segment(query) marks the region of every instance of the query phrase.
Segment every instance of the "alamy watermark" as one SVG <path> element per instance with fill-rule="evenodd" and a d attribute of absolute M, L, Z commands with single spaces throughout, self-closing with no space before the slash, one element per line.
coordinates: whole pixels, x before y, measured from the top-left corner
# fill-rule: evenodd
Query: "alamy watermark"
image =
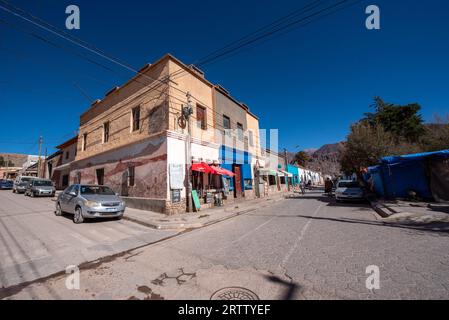
<path fill-rule="evenodd" d="M 369 30 L 380 30 L 380 8 L 376 5 L 370 5 L 366 8 L 365 13 L 369 15 L 366 19 L 365 24 L 366 28 Z"/>
<path fill-rule="evenodd" d="M 76 5 L 70 5 L 66 7 L 65 13 L 70 15 L 66 18 L 65 24 L 67 29 L 72 30 L 74 29 L 79 30 L 80 28 L 80 10 L 78 6 Z"/>
<path fill-rule="evenodd" d="M 369 275 L 366 280 L 365 284 L 367 289 L 370 290 L 379 290 L 380 288 L 380 269 L 377 265 L 371 265 L 366 268 L 366 274 L 368 274 Z"/>
<path fill-rule="evenodd" d="M 79 268 L 75 265 L 70 265 L 66 267 L 66 274 L 68 274 L 68 275 L 65 282 L 66 288 L 69 290 L 79 290 L 80 288 L 80 273 Z"/>

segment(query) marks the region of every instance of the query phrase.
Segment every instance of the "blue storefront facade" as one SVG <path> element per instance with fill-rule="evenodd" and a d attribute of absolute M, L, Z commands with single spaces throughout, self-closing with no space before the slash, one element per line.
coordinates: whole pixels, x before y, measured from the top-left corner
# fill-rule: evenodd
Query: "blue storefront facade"
<path fill-rule="evenodd" d="M 235 173 L 236 177 L 225 177 L 228 181 L 229 189 L 235 198 L 253 196 L 253 184 L 254 182 L 252 166 L 251 165 L 252 157 L 251 153 L 222 145 L 220 149 L 219 159 L 222 167 Z"/>
<path fill-rule="evenodd" d="M 292 180 L 292 185 L 294 186 L 298 186 L 300 183 L 300 179 L 299 168 L 293 165 L 289 165 L 291 164 L 287 165 L 287 172 L 292 174 L 293 175 Z"/>

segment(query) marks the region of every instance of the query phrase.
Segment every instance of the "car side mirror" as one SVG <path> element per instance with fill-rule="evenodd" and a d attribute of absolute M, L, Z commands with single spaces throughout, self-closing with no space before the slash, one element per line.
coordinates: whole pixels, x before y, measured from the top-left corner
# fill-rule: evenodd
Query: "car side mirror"
<path fill-rule="evenodd" d="M 77 196 L 76 192 L 72 192 L 74 191 L 70 192 L 69 191 L 69 195 L 75 197 Z"/>

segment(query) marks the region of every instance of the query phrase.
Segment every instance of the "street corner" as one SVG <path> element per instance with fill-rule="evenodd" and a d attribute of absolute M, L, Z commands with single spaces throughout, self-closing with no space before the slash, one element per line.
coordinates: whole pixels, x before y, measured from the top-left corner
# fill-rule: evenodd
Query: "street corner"
<path fill-rule="evenodd" d="M 252 268 L 243 268 L 233 269 L 220 265 L 216 265 L 210 268 L 199 269 L 195 271 L 182 268 L 163 273 L 157 278 L 152 281 L 150 287 L 152 294 L 172 300 L 261 300 L 288 299 L 299 293 L 299 286 L 293 283 L 289 278 L 284 275 L 276 275 L 268 271 L 263 271 Z"/>

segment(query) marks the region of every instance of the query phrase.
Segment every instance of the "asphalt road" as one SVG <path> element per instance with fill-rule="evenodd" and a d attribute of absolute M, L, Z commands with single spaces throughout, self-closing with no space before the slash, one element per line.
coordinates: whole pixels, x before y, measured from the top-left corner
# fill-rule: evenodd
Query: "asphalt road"
<path fill-rule="evenodd" d="M 366 204 L 339 204 L 318 192 L 311 192 L 303 196 L 278 202 L 272 206 L 264 208 L 133 251 L 124 256 L 93 265 L 80 272 L 80 290 L 68 290 L 65 284 L 65 275 L 28 286 L 8 297 L 10 299 L 51 298 L 82 299 L 208 299 L 212 297 L 247 296 L 253 295 L 263 299 L 449 299 L 449 239 L 447 233 L 428 230 L 417 230 L 409 227 L 383 224 Z M 379 289 L 366 288 L 367 267 L 373 265 L 379 267 Z"/>
<path fill-rule="evenodd" d="M 78 265 L 84 262 L 92 261 L 105 256 L 118 253 L 150 243 L 175 234 L 173 231 L 156 231 L 125 220 L 117 221 L 104 220 L 90 221 L 79 225 L 73 224 L 71 215 L 59 216 L 54 215 L 55 202 L 50 198 L 33 198 L 27 197 L 22 194 L 14 194 L 9 190 L 1 190 L 0 195 L 0 288 L 7 287 L 38 279 L 66 269 L 70 265 Z"/>

